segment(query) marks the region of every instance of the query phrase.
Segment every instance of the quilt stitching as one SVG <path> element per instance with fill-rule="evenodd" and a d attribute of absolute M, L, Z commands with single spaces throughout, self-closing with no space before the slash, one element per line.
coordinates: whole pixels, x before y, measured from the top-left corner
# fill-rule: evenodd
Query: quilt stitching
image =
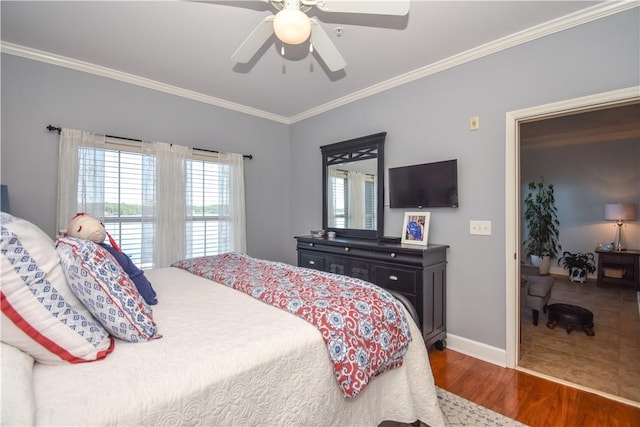
<path fill-rule="evenodd" d="M 400 303 L 384 289 L 363 280 L 280 263 L 255 259 L 239 253 L 228 253 L 216 256 L 203 257 L 180 261 L 172 265 L 245 293 L 264 302 L 296 315 L 315 326 L 320 332 L 326 344 L 334 369 L 335 376 L 345 396 L 354 397 L 364 389 L 371 378 L 387 370 L 401 365 L 411 337 L 406 317 Z"/>

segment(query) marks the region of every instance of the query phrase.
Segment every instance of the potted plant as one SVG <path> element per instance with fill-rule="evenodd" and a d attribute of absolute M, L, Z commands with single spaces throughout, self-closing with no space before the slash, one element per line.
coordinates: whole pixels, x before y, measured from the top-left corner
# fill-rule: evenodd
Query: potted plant
<path fill-rule="evenodd" d="M 557 208 L 555 207 L 554 188 L 552 184 L 546 185 L 541 177 L 540 182 L 530 182 L 528 185 L 529 192 L 524 201 L 525 208 L 524 217 L 527 225 L 528 235 L 524 243 L 527 252 L 527 256 L 531 256 L 531 262 L 539 267 L 541 274 L 548 274 L 550 266 L 551 259 L 556 257 L 561 247 L 558 240 L 559 236 L 559 222 L 557 218 Z"/>
<path fill-rule="evenodd" d="M 585 283 L 588 273 L 594 273 L 596 269 L 595 258 L 593 253 L 580 253 L 582 252 L 573 253 L 566 251 L 564 251 L 563 256 L 558 259 L 558 264 L 566 270 L 568 269 L 570 281 Z"/>

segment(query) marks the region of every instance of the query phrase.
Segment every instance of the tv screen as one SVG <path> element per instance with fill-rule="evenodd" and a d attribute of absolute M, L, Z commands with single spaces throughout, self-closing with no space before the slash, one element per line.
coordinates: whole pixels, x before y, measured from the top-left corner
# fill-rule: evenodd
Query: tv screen
<path fill-rule="evenodd" d="M 458 207 L 457 163 L 457 159 L 395 168 L 389 168 L 389 188 L 390 208 L 415 208 L 438 207 Z"/>

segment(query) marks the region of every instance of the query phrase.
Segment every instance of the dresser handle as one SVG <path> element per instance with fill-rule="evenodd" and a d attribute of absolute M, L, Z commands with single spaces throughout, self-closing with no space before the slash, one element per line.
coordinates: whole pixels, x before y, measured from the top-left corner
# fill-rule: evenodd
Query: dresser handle
<path fill-rule="evenodd" d="M 397 281 L 398 279 L 399 278 L 395 275 L 391 275 L 390 274 L 389 279 L 393 281 Z"/>
<path fill-rule="evenodd" d="M 315 261 L 311 260 L 309 261 L 309 265 L 315 265 Z"/>
<path fill-rule="evenodd" d="M 349 247 L 345 247 L 344 250 L 345 252 L 349 252 L 350 248 Z"/>
<path fill-rule="evenodd" d="M 309 243 L 309 246 L 312 247 L 314 246 L 314 243 L 310 242 L 312 243 Z"/>
<path fill-rule="evenodd" d="M 397 257 L 396 256 L 396 253 L 392 253 L 389 255 L 393 258 Z"/>

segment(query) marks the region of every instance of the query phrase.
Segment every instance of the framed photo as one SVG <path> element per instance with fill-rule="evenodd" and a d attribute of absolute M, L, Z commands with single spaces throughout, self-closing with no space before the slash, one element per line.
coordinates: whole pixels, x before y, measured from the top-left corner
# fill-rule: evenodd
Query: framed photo
<path fill-rule="evenodd" d="M 429 223 L 430 217 L 430 212 L 405 212 L 403 226 L 401 242 L 403 244 L 421 245 L 426 246 L 428 242 Z"/>

